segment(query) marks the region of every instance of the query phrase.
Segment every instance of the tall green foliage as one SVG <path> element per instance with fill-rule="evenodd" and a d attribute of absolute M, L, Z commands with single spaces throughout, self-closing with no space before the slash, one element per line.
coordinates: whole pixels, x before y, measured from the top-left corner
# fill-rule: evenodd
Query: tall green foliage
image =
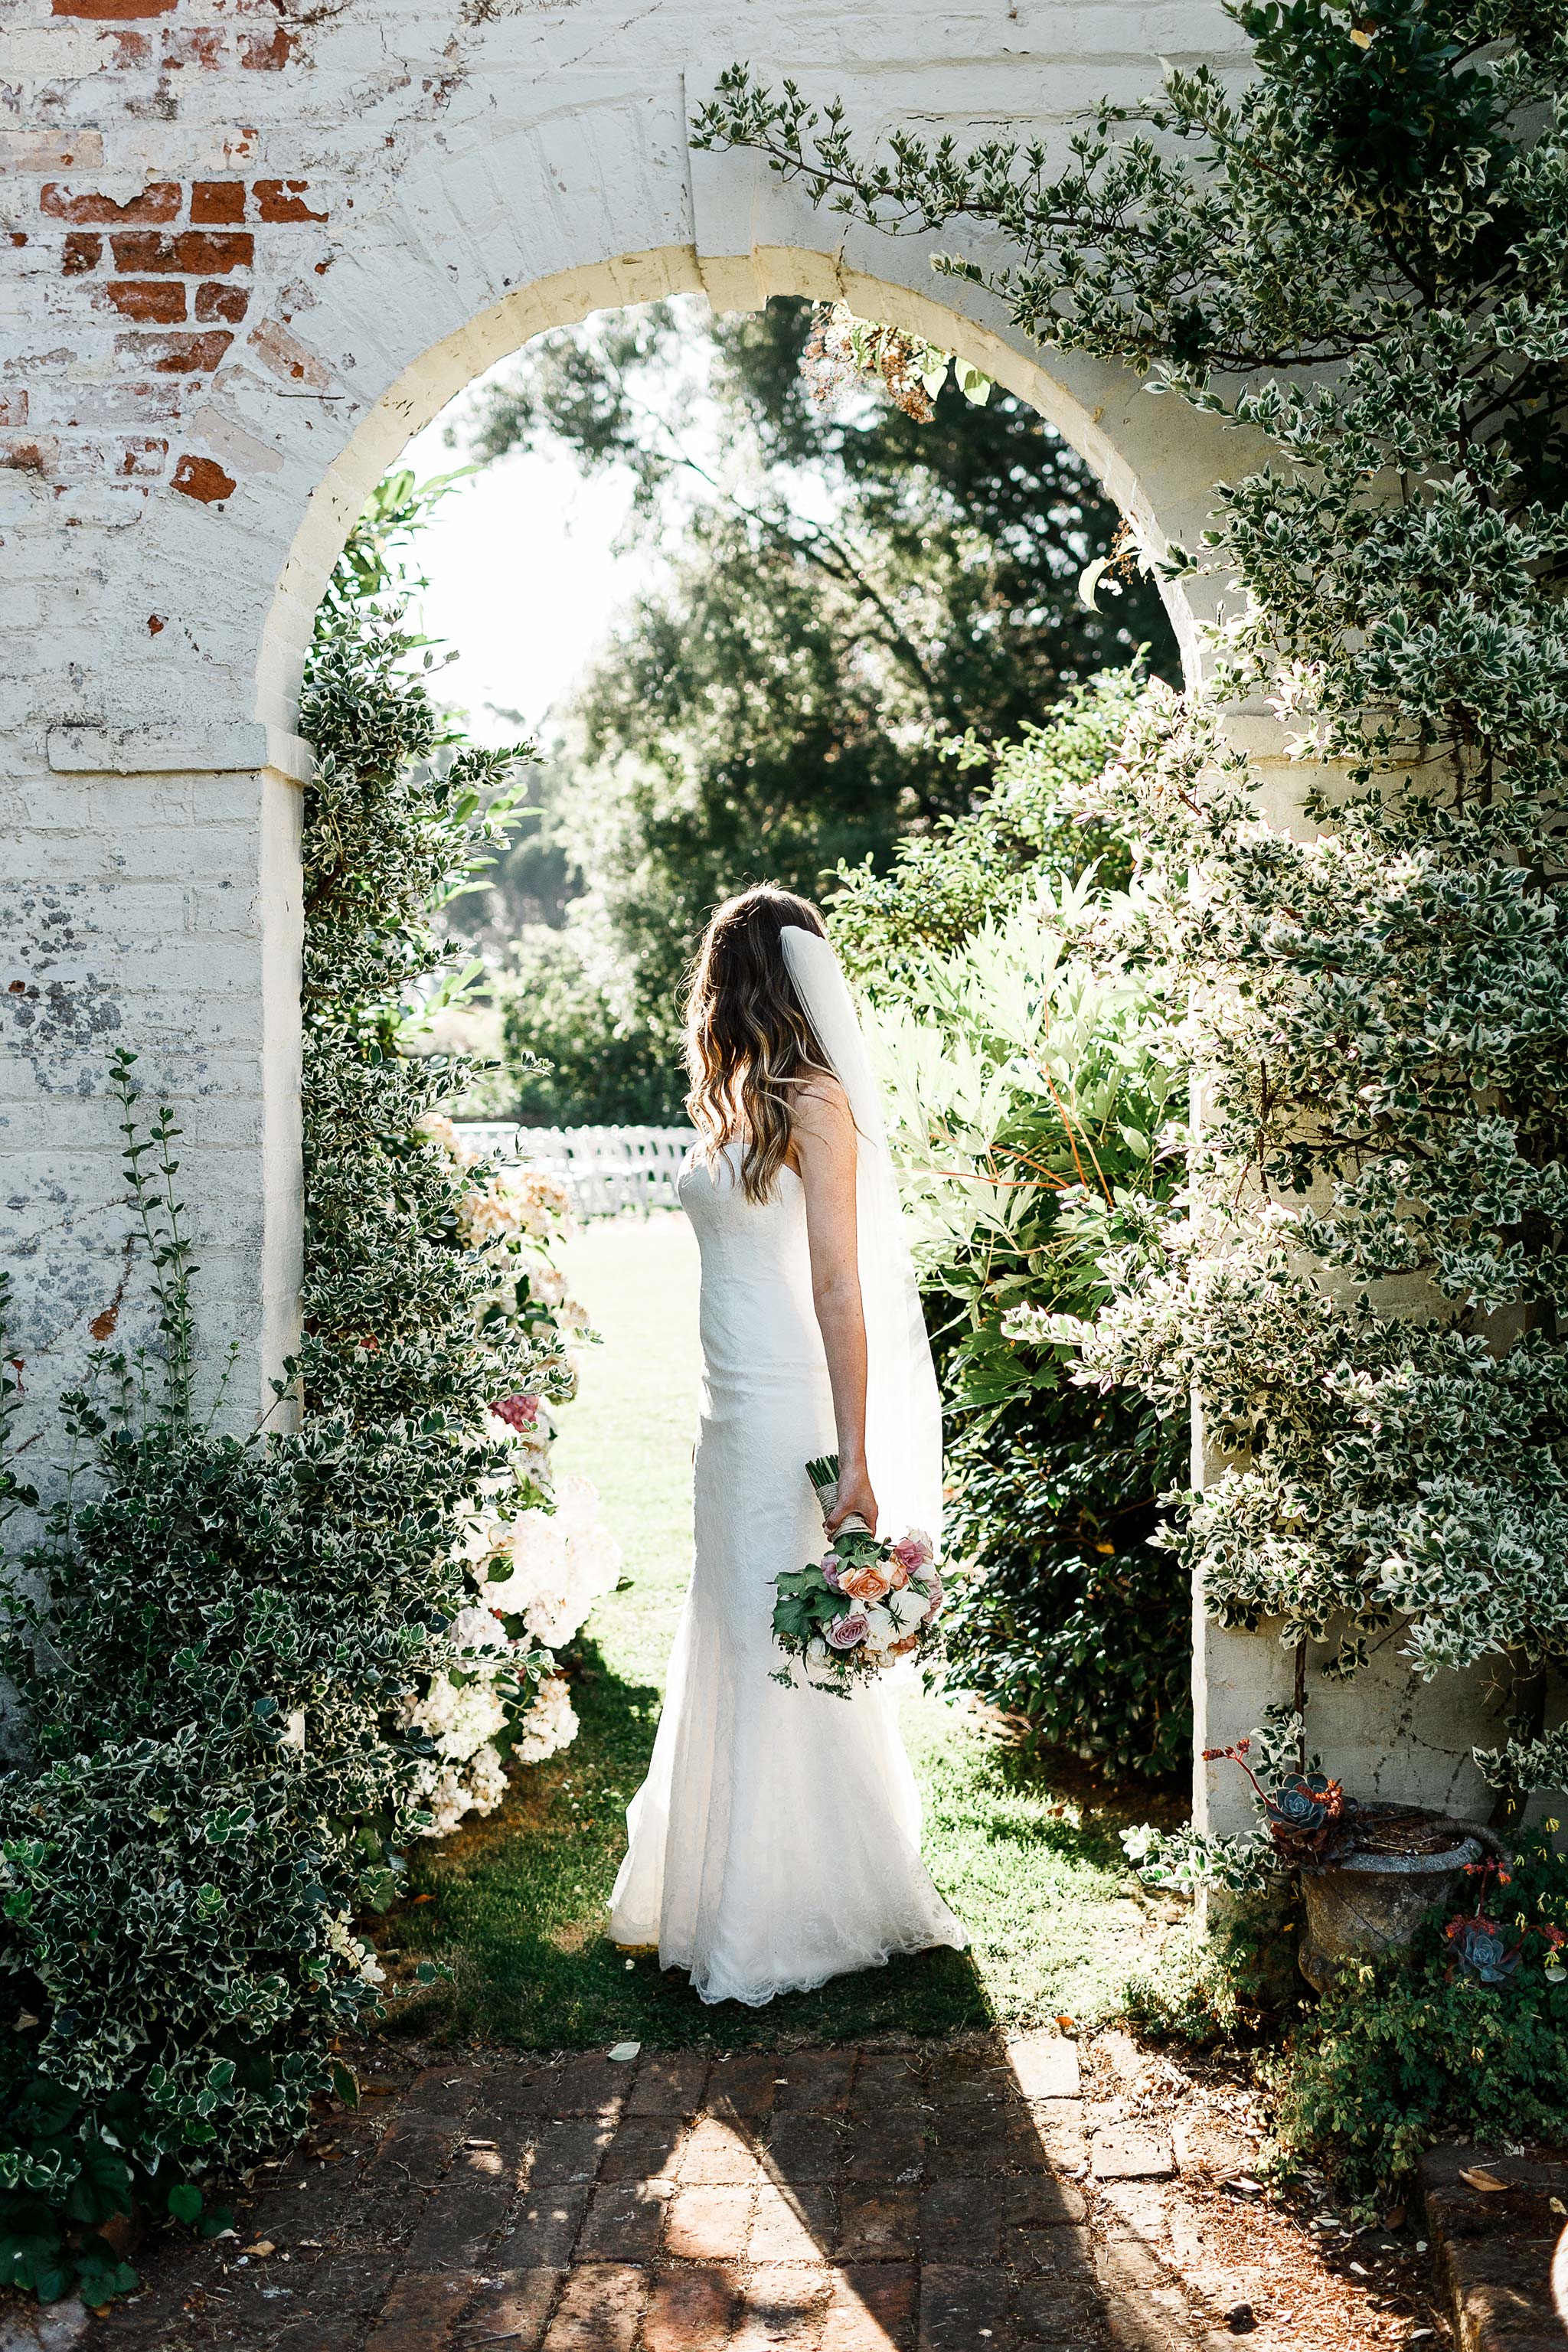
<path fill-rule="evenodd" d="M 1065 812 L 1071 789 L 1110 759 L 1137 702 L 1137 677 L 1113 674 L 1072 697 L 1049 723 L 996 751 L 994 782 L 965 817 L 902 849 L 889 875 L 850 874 L 830 915 L 836 940 L 872 1002 L 868 1032 L 881 1069 L 943 1391 L 951 1486 L 948 1551 L 968 1564 L 947 1612 L 948 1681 L 1026 1718 L 1033 1735 L 1113 1768 L 1155 1773 L 1177 1766 L 1188 1739 L 1188 1607 L 1182 1571 L 1159 1546 L 1161 1497 L 1184 1480 L 1184 1427 L 1138 1401 L 1075 1385 L 1068 1353 L 1018 1346 L 1007 1328 L 1020 1308 L 1091 1316 L 1109 1293 L 1114 1255 L 1144 1229 L 1180 1174 L 1184 1087 L 1166 1062 L 1169 1027 L 1159 976 L 1093 950 L 1120 902 L 1098 879 L 1102 863 L 1126 867 L 1126 845 L 1102 829 L 1085 839 Z"/>
<path fill-rule="evenodd" d="M 1154 585 L 1130 562 L 1105 572 L 1120 520 L 1083 463 L 1026 405 L 998 389 L 980 406 L 950 383 L 912 416 L 877 381 L 831 387 L 806 358 L 814 330 L 812 306 L 789 299 L 748 315 L 712 320 L 699 304 L 650 305 L 540 340 L 485 393 L 472 446 L 491 460 L 518 448 L 563 447 L 587 472 L 616 467 L 637 486 L 631 534 L 654 539 L 668 567 L 621 617 L 574 702 L 567 817 L 586 890 L 570 917 L 588 982 L 573 998 L 574 1038 L 608 1034 L 616 1066 L 638 1042 L 647 1077 L 626 1069 L 626 1116 L 661 1077 L 674 1099 L 680 976 L 713 903 L 744 885 L 770 878 L 813 897 L 840 860 L 884 867 L 897 840 L 966 806 L 972 776 L 939 752 L 938 740 L 973 728 L 988 740 L 1030 721 L 1076 682 L 1152 641 L 1156 664 L 1175 676 L 1174 646 Z M 1079 594 L 1087 567 L 1100 573 L 1098 600 Z"/>
<path fill-rule="evenodd" d="M 405 1842 L 424 1827 L 435 1742 L 412 1707 L 420 1694 L 477 1670 L 461 1622 L 470 1593 L 460 1542 L 478 1504 L 491 1516 L 539 1501 L 532 1440 L 494 1416 L 492 1400 L 569 1392 L 557 1318 L 463 1226 L 466 1176 L 427 1112 L 460 1073 L 404 1057 L 397 1040 L 414 991 L 442 961 L 428 911 L 485 854 L 507 755 L 464 754 L 433 766 L 440 727 L 397 620 L 387 546 L 407 510 L 407 487 L 395 484 L 344 553 L 312 646 L 302 718 L 318 754 L 306 809 L 306 1338 L 271 1420 L 303 1403 L 297 1432 L 230 1433 L 202 1388 L 191 1244 L 178 1186 L 178 1128 L 168 1110 L 144 1118 L 130 1054 L 116 1063 L 133 1225 L 152 1283 L 151 1322 L 141 1341 L 105 1345 L 66 1404 L 67 1460 L 41 1500 L 11 1472 L 4 1499 L 42 1514 L 10 1566 L 1 1660 L 22 1701 L 34 1754 L 0 1781 L 0 2277 L 52 2299 L 75 2283 L 95 2302 L 135 2283 L 103 2226 L 124 2215 L 200 2217 L 205 2176 L 302 2128 L 314 2095 L 353 2085 L 329 2053 L 375 2001 L 379 1970 L 351 1920 L 396 1890 Z M 542 1660 L 521 1622 L 503 1633 L 482 1612 L 520 1703 Z"/>
<path fill-rule="evenodd" d="M 1352 1674 L 1384 1636 L 1424 1675 L 1493 1659 L 1517 1692 L 1511 1738 L 1483 1767 L 1505 1785 L 1549 1782 L 1568 1771 L 1568 1735 L 1543 1728 L 1544 1670 L 1567 1664 L 1568 1361 L 1560 1318 L 1568 1243 L 1568 946 L 1560 843 L 1568 797 L 1568 530 L 1563 362 L 1568 347 L 1568 30 L 1553 0 L 1373 0 L 1352 15 L 1322 0 L 1245 0 L 1230 11 L 1251 42 L 1255 74 L 1238 91 L 1208 70 L 1168 72 L 1162 98 L 1132 118 L 1106 104 L 1061 156 L 998 138 L 970 152 L 902 135 L 865 163 L 843 119 L 731 73 L 698 136 L 758 147 L 816 196 L 888 227 L 997 224 L 1012 250 L 1001 268 L 953 257 L 938 268 L 993 289 L 1039 342 L 1134 366 L 1169 394 L 1267 436 L 1271 462 L 1216 489 L 1213 526 L 1191 561 L 1237 583 L 1209 688 L 1190 699 L 1157 693 L 1105 788 L 1087 800 L 1139 839 L 1152 888 L 1140 915 L 1152 951 L 1191 998 L 1189 1052 L 1208 1072 L 1197 1186 L 1229 1219 L 1222 1253 L 1183 1216 L 1125 1260 L 1116 1298 L 1080 1336 L 1088 1369 L 1174 1412 L 1193 1391 L 1228 1466 L 1205 1490 L 1183 1538 L 1212 1607 L 1231 1623 L 1272 1626 L 1326 1674 Z M 1224 740 L 1219 704 L 1267 697 L 1294 728 L 1302 757 L 1342 762 L 1335 786 L 1307 803 L 1317 831 L 1298 840 L 1263 821 L 1258 774 Z M 1426 1285 L 1428 1311 L 1394 1312 L 1399 1289 Z"/>

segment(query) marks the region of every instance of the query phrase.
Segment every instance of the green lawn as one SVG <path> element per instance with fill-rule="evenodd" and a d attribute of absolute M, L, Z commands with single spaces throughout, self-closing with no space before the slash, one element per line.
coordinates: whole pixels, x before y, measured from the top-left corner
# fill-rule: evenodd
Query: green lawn
<path fill-rule="evenodd" d="M 415 1901 L 383 1921 L 378 1941 L 400 1956 L 399 1974 L 420 1958 L 437 1957 L 452 1969 L 451 1983 L 401 2002 L 396 2012 L 426 2030 L 552 2048 L 637 2039 L 650 2045 L 740 2045 L 786 2038 L 839 2039 L 894 2029 L 927 2033 L 1068 2015 L 1086 2021 L 1106 2014 L 1147 1928 L 1114 1833 L 1152 1809 L 1145 1794 L 1111 1801 L 1070 1768 L 1025 1765 L 1004 1734 L 968 1713 L 920 1696 L 904 1702 L 902 1724 L 926 1800 L 926 1854 L 935 1880 L 973 1932 L 973 1950 L 900 1960 L 755 2011 L 698 2002 L 679 1972 L 662 1973 L 651 1957 L 627 1963 L 605 1936 L 606 1899 L 624 1848 L 623 1810 L 645 1770 L 657 1721 L 663 1670 L 689 1565 L 689 1457 L 699 1379 L 696 1248 L 684 1218 L 675 1213 L 592 1225 L 568 1253 L 573 1283 L 605 1337 L 589 1360 L 578 1401 L 563 1414 L 557 1462 L 596 1481 L 635 1584 L 597 1609 L 570 1667 L 582 1730 L 572 1748 L 525 1773 L 500 1813 L 415 1857 Z"/>

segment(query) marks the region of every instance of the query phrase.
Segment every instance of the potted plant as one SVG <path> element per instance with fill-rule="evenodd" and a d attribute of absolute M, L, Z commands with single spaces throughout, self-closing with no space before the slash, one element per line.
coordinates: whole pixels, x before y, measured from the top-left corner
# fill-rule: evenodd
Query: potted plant
<path fill-rule="evenodd" d="M 1506 1874 L 1504 1851 L 1488 1830 L 1424 1807 L 1349 1797 L 1315 1758 L 1297 1769 L 1276 1769 L 1266 1786 L 1247 1759 L 1253 1742 L 1246 1738 L 1224 1748 L 1204 1750 L 1205 1760 L 1234 1760 L 1252 1782 L 1275 1868 L 1299 1878 L 1306 1926 L 1297 1958 L 1302 1973 L 1316 1990 L 1323 1991 L 1346 1960 L 1408 1944 L 1421 1917 L 1452 1898 L 1463 1874 L 1479 1870 Z M 1461 1929 L 1455 1949 L 1466 1966 L 1470 1951 L 1490 1950 L 1484 1930 L 1492 1924 L 1477 1916 L 1450 1922 L 1450 1937 Z"/>

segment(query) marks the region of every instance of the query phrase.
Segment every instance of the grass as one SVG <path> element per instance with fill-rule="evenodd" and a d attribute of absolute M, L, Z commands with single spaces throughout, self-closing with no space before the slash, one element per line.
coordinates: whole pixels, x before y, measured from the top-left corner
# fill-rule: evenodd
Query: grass
<path fill-rule="evenodd" d="M 582 1729 L 571 1748 L 524 1773 L 497 1815 L 415 1855 L 412 1900 L 383 1922 L 377 1937 L 404 1978 L 422 1958 L 446 1962 L 451 1981 L 403 2000 L 395 2013 L 426 2032 L 556 2049 L 637 2039 L 647 2045 L 739 2047 L 804 2039 L 832 2041 L 891 2030 L 930 2034 L 1069 2016 L 1083 2023 L 1106 2015 L 1148 1938 L 1147 1917 L 1115 1838 L 1122 1822 L 1172 1809 L 1142 1790 L 1121 1801 L 1058 1758 L 1027 1763 L 1001 1727 L 928 1696 L 906 1699 L 901 1721 L 926 1804 L 925 1853 L 934 1879 L 974 1937 L 970 1952 L 918 1955 L 755 2010 L 700 2004 L 679 1971 L 662 1972 L 651 1955 L 627 1962 L 605 1937 L 605 1906 L 625 1844 L 624 1808 L 643 1776 L 657 1725 L 662 1675 L 689 1567 L 689 1460 L 699 1381 L 696 1248 L 684 1219 L 674 1213 L 592 1225 L 568 1254 L 573 1284 L 605 1337 L 589 1357 L 578 1401 L 563 1414 L 558 1466 L 593 1477 L 623 1546 L 633 1589 L 602 1602 L 569 1663 Z"/>

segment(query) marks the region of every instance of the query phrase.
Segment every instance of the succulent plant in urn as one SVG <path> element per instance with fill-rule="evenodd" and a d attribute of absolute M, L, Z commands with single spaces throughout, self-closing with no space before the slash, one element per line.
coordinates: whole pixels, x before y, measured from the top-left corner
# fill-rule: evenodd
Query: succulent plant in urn
<path fill-rule="evenodd" d="M 1265 1819 L 1281 1861 L 1289 1867 L 1327 1862 L 1348 1849 L 1353 1841 L 1354 1803 L 1347 1803 L 1341 1783 L 1320 1771 L 1292 1773 L 1272 1791 L 1259 1790 Z"/>

